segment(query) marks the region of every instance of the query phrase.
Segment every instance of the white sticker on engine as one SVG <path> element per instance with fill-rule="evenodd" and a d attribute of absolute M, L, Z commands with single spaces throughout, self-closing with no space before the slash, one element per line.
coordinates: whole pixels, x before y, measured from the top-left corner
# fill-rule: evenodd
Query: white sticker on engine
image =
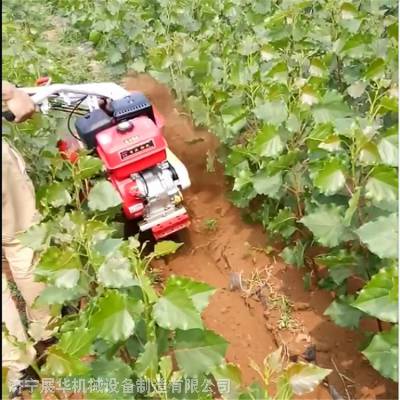
<path fill-rule="evenodd" d="M 139 203 L 134 205 L 133 205 L 128 208 L 129 210 L 129 212 L 134 213 L 139 211 L 143 209 L 144 208 L 143 204 Z"/>

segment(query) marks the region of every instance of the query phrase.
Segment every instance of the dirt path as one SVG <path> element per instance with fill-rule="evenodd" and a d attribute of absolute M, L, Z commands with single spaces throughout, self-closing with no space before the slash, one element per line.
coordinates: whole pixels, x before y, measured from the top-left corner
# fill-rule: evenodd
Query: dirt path
<path fill-rule="evenodd" d="M 322 314 L 332 300 L 329 292 L 318 290 L 304 291 L 302 273 L 253 248 L 264 248 L 268 243 L 267 236 L 259 226 L 246 224 L 241 218 L 239 210 L 230 205 L 224 194 L 228 189 L 220 166 L 216 165 L 216 171 L 212 173 L 206 171 L 206 151 L 214 152 L 218 144 L 216 138 L 206 131 L 193 128 L 188 118 L 177 112 L 170 94 L 167 89 L 145 76 L 128 78 L 126 85 L 128 89 L 143 91 L 153 102 L 166 119 L 165 131 L 170 147 L 188 167 L 193 187 L 184 193 L 186 205 L 192 218 L 192 227 L 179 237 L 186 245 L 176 256 L 164 261 L 159 266 L 164 276 L 174 274 L 186 276 L 209 283 L 218 289 L 204 315 L 205 325 L 224 336 L 230 343 L 227 358 L 240 366 L 246 385 L 256 378 L 256 374 L 249 365 L 250 358 L 261 365 L 264 357 L 283 343 L 287 345 L 292 355 L 301 355 L 311 344 L 316 346 L 316 361 L 318 365 L 335 370 L 329 377 L 329 382 L 344 398 L 371 399 L 397 399 L 397 388 L 394 383 L 384 379 L 371 367 L 358 350 L 362 335 L 338 327 Z M 231 272 L 242 272 L 244 278 L 252 278 L 253 285 L 259 279 L 261 289 L 257 296 L 245 299 L 242 291 L 230 291 L 230 276 Z M 313 394 L 303 397 L 311 399 L 331 399 L 327 389 L 321 386 Z M 216 220 L 216 231 L 211 231 L 204 226 L 207 219 Z M 337 369 L 345 376 L 340 378 Z M 288 300 L 294 307 L 287 307 Z M 287 327 L 279 330 L 279 324 Z"/>

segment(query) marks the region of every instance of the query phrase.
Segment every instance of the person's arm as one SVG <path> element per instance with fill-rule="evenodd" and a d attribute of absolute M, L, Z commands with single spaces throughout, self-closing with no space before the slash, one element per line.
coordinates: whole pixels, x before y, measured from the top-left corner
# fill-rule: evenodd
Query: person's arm
<path fill-rule="evenodd" d="M 24 91 L 20 90 L 10 83 L 2 80 L 2 99 L 3 109 L 5 105 L 5 107 L 15 115 L 15 122 L 21 122 L 27 119 L 32 116 L 35 111 L 35 106 L 31 98 Z"/>

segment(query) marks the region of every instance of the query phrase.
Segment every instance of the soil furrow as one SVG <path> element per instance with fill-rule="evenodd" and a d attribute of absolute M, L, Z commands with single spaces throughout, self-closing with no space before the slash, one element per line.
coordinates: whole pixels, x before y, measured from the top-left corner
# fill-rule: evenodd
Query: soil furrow
<path fill-rule="evenodd" d="M 292 356 L 301 358 L 304 352 L 306 357 L 316 358 L 316 364 L 334 370 L 327 382 L 345 398 L 350 397 L 360 399 L 397 399 L 396 385 L 380 376 L 363 357 L 358 348 L 361 342 L 361 335 L 339 327 L 322 314 L 332 300 L 330 292 L 314 289 L 305 292 L 301 272 L 260 251 L 268 244 L 267 236 L 259 226 L 246 224 L 241 218 L 240 211 L 232 206 L 226 198 L 227 186 L 221 166 L 216 165 L 215 172 L 207 172 L 207 152 L 215 153 L 218 145 L 216 138 L 205 130 L 194 128 L 186 115 L 178 111 L 171 95 L 166 87 L 157 83 L 147 76 L 131 76 L 125 82 L 127 89 L 143 91 L 152 101 L 166 119 L 165 133 L 170 147 L 189 169 L 192 185 L 184 194 L 185 203 L 192 218 L 192 226 L 178 236 L 185 244 L 178 254 L 157 264 L 164 278 L 172 274 L 187 276 L 209 283 L 218 289 L 204 315 L 206 325 L 225 337 L 230 342 L 227 358 L 240 366 L 246 384 L 258 377 L 249 365 L 250 359 L 261 365 L 264 358 L 280 344 L 287 345 Z M 242 276 L 248 287 L 246 291 L 230 290 L 232 273 Z M 331 399 L 327 388 L 322 386 L 304 399 Z M 374 321 L 368 321 L 370 331 L 376 329 Z M 212 225 L 207 225 L 207 221 L 214 221 Z"/>

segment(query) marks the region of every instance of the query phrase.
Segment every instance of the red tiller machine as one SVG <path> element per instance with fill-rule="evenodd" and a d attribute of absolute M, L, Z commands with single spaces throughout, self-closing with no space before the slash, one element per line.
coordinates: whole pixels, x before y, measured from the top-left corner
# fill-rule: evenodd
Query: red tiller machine
<path fill-rule="evenodd" d="M 79 146 L 94 150 L 104 164 L 109 179 L 121 196 L 123 212 L 128 219 L 139 221 L 139 227 L 141 231 L 151 230 L 156 239 L 160 239 L 189 226 L 190 220 L 183 203 L 182 191 L 190 186 L 191 182 L 186 167 L 170 150 L 163 134 L 164 119 L 141 92 L 129 92 L 114 83 L 94 83 L 77 85 L 51 84 L 47 78 L 41 78 L 37 83 L 40 87 L 32 88 L 20 88 L 30 94 L 33 100 L 45 114 L 52 108 L 80 115 L 75 122 L 76 132 L 80 142 Z M 69 158 L 73 163 L 77 156 L 71 150 L 72 136 L 59 142 L 59 149 L 65 154 L 69 153 Z M 2 116 L 9 120 L 13 120 L 13 115 L 7 111 Z"/>

